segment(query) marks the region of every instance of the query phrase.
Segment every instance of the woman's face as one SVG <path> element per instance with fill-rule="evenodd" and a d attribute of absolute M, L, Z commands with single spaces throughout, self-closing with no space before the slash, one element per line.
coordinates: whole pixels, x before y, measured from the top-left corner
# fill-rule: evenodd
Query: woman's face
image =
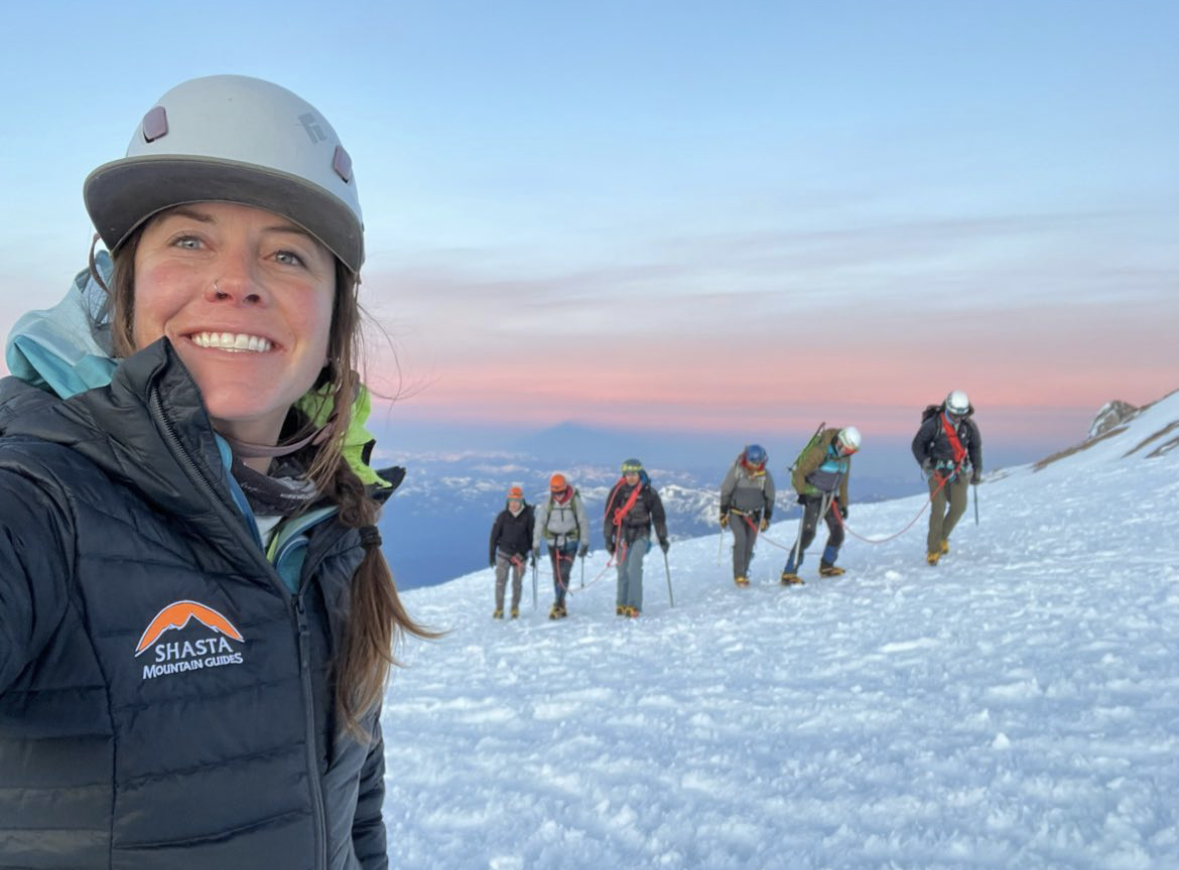
<path fill-rule="evenodd" d="M 133 338 L 138 349 L 166 336 L 194 378 L 217 431 L 240 440 L 274 445 L 290 406 L 310 389 L 326 363 L 335 291 L 335 259 L 324 246 L 290 221 L 271 212 L 238 204 L 208 202 L 176 207 L 152 219 L 143 230 L 135 255 Z"/>

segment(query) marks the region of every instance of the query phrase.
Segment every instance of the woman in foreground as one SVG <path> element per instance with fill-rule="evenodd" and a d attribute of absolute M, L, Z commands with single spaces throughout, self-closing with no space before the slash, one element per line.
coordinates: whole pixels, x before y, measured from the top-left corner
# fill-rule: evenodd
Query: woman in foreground
<path fill-rule="evenodd" d="M 363 227 L 350 160 L 330 125 L 303 99 L 266 81 L 219 75 L 179 84 L 145 115 L 124 158 L 97 168 L 84 183 L 86 206 L 105 245 L 57 308 L 24 316 L 6 348 L 11 376 L 0 382 L 0 868 L 385 868 L 380 702 L 397 638 L 405 632 L 427 636 L 404 612 L 379 547 L 375 517 L 401 476 L 368 467 L 367 396 L 356 375 Z"/>

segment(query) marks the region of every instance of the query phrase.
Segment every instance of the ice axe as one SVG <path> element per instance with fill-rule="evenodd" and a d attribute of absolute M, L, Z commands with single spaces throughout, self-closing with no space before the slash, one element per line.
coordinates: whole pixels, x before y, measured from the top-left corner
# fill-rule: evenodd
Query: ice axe
<path fill-rule="evenodd" d="M 537 580 L 538 570 L 534 554 L 532 561 L 532 594 L 534 611 L 536 611 L 538 606 L 537 598 L 538 596 Z"/>
<path fill-rule="evenodd" d="M 674 598 L 673 594 L 668 557 L 666 550 L 663 555 L 669 595 L 670 606 L 674 608 Z"/>

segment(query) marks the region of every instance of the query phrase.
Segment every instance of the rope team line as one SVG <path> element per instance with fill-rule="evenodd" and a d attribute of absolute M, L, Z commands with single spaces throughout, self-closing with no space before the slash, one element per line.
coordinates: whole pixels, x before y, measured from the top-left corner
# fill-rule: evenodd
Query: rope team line
<path fill-rule="evenodd" d="M 941 479 L 939 485 L 930 493 L 928 498 L 915 517 L 898 532 L 883 538 L 867 538 L 856 533 L 844 522 L 839 507 L 837 499 L 831 500 L 836 509 L 835 516 L 838 523 L 848 534 L 865 543 L 872 544 L 880 544 L 893 540 L 906 532 L 917 522 L 932 503 L 933 499 L 945 486 L 954 475 L 960 470 L 956 467 L 950 475 L 938 475 Z M 786 546 L 774 540 L 767 534 L 763 533 L 761 537 L 770 544 L 787 552 L 794 550 L 797 544 Z M 801 530 L 802 518 L 800 518 L 800 532 Z"/>
<path fill-rule="evenodd" d="M 605 576 L 609 569 L 617 564 L 612 556 L 602 570 L 587 583 L 584 579 L 584 557 L 582 557 L 582 582 L 579 588 L 575 589 L 561 584 L 568 595 L 573 595 L 585 589 L 589 588 L 604 576 Z M 537 571 L 534 565 L 534 576 Z M 561 583 L 558 578 L 556 582 Z M 544 574 L 549 575 L 547 571 Z"/>
<path fill-rule="evenodd" d="M 552 560 L 554 563 L 554 580 L 567 594 L 570 590 L 566 583 L 562 580 L 559 565 L 560 561 L 568 561 L 572 563 L 574 556 L 565 556 L 559 549 L 552 551 Z"/>

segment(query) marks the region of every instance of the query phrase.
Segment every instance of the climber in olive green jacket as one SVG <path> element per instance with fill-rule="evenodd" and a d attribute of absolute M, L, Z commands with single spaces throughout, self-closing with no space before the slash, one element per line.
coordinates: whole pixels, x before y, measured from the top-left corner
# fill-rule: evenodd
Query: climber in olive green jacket
<path fill-rule="evenodd" d="M 829 577 L 843 575 L 844 569 L 834 565 L 844 538 L 843 520 L 848 516 L 848 480 L 850 475 L 851 455 L 859 449 L 861 438 L 859 431 L 854 426 L 841 429 L 828 427 L 817 435 L 799 458 L 793 473 L 792 482 L 803 510 L 798 539 L 791 551 L 781 577 L 783 586 L 801 583 L 797 573 L 804 557 L 806 548 L 813 542 L 820 517 L 826 521 L 829 533 L 820 563 L 819 575 Z"/>

